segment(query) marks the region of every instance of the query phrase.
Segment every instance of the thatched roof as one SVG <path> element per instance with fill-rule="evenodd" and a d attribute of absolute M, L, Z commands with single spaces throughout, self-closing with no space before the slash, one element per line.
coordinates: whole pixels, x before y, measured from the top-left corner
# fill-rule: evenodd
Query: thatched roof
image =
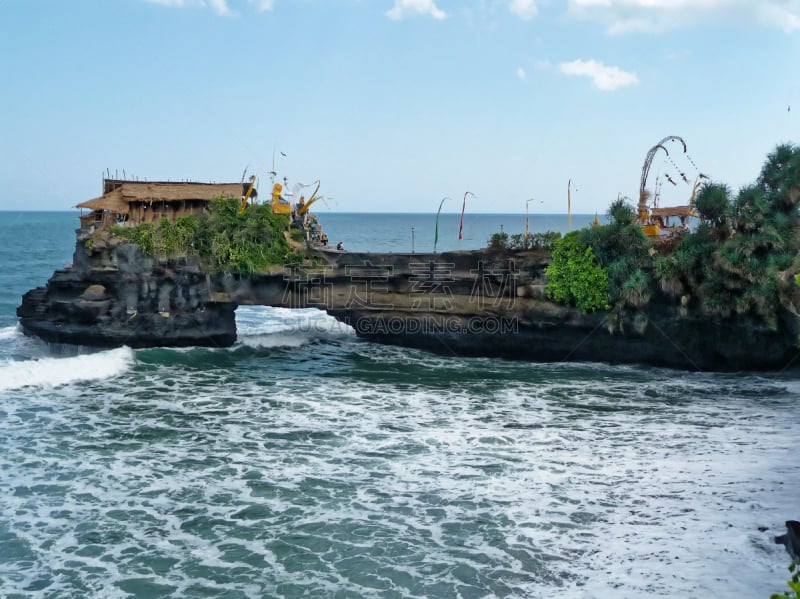
<path fill-rule="evenodd" d="M 128 204 L 135 201 L 148 202 L 167 202 L 189 200 L 209 200 L 220 197 L 231 197 L 240 198 L 246 191 L 249 183 L 224 183 L 220 184 L 202 183 L 129 182 L 125 182 L 114 190 L 97 198 L 78 204 L 76 208 L 87 208 L 93 210 L 109 210 L 123 214 L 128 212 Z M 252 196 L 257 195 L 254 189 Z"/>
<path fill-rule="evenodd" d="M 673 216 L 680 217 L 694 217 L 696 214 L 691 206 L 685 205 L 683 206 L 678 206 L 659 208 L 653 208 L 651 211 L 651 216 L 656 217 L 669 217 Z"/>
<path fill-rule="evenodd" d="M 114 191 L 94 199 L 76 205 L 76 208 L 86 208 L 94 211 L 107 210 L 121 214 L 125 214 L 129 213 L 128 202 L 122 198 L 121 188 Z"/>

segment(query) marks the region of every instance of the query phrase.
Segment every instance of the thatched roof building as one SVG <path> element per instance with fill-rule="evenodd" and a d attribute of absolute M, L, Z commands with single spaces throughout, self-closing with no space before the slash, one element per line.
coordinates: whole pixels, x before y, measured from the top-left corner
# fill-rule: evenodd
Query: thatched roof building
<path fill-rule="evenodd" d="M 77 208 L 92 210 L 90 214 L 81 217 L 82 224 L 100 224 L 104 226 L 118 222 L 129 222 L 134 225 L 144 222 L 152 222 L 166 216 L 171 221 L 180 216 L 197 212 L 205 208 L 209 200 L 221 197 L 241 198 L 247 191 L 250 183 L 235 183 L 161 182 L 140 182 L 105 179 L 104 184 L 104 195 L 76 205 Z M 258 193 L 254 189 L 250 197 L 256 197 Z"/>
<path fill-rule="evenodd" d="M 692 205 L 682 205 L 676 206 L 651 209 L 650 214 L 652 219 L 656 221 L 661 230 L 666 231 L 675 231 L 688 228 L 689 224 L 689 218 L 697 216 Z M 678 218 L 680 222 L 680 226 L 674 226 L 671 222 L 672 217 Z"/>
<path fill-rule="evenodd" d="M 682 218 L 695 217 L 696 215 L 692 207 L 687 205 L 677 206 L 651 209 L 651 217 L 669 217 L 673 216 Z"/>

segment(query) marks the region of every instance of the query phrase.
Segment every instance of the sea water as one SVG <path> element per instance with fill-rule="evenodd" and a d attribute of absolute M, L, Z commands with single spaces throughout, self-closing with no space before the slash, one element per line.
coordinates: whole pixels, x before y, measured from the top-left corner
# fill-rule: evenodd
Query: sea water
<path fill-rule="evenodd" d="M 366 342 L 319 311 L 240 307 L 237 311 L 238 342 L 231 348 L 91 350 L 50 346 L 20 333 L 14 312 L 23 292 L 40 284 L 72 258 L 76 214 L 0 212 L 0 597 L 209 597 L 240 598 L 283 597 L 764 597 L 785 587 L 789 557 L 771 538 L 784 531 L 783 521 L 800 517 L 798 447 L 800 383 L 794 373 L 720 374 L 597 364 L 547 364 L 447 357 Z M 402 231 L 413 217 L 406 215 L 334 215 L 322 226 L 339 227 L 345 244 L 367 249 L 369 231 Z M 508 231 L 512 217 L 484 217 L 478 248 L 500 223 Z"/>

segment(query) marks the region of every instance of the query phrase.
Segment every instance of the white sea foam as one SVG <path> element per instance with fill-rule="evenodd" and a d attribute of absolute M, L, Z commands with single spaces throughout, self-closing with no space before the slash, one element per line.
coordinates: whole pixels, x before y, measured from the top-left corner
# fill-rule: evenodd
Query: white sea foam
<path fill-rule="evenodd" d="M 296 347 L 322 339 L 349 338 L 355 336 L 352 328 L 338 321 L 323 311 L 315 309 L 293 309 L 247 306 L 237 309 L 237 333 L 240 344 L 253 348 Z"/>
<path fill-rule="evenodd" d="M 288 348 L 299 347 L 314 340 L 309 337 L 296 334 L 286 334 L 276 333 L 269 335 L 253 335 L 239 339 L 241 344 L 251 348 L 262 349 L 284 347 Z"/>
<path fill-rule="evenodd" d="M 133 352 L 130 348 L 124 347 L 107 351 L 64 358 L 46 358 L 30 360 L 0 362 L 0 391 L 32 386 L 53 387 L 83 380 L 99 380 L 113 377 L 127 370 L 133 363 Z"/>
<path fill-rule="evenodd" d="M 0 328 L 0 341 L 10 340 L 16 338 L 21 334 L 17 325 L 8 327 Z"/>
<path fill-rule="evenodd" d="M 186 360 L 137 368 L 125 385 L 88 384 L 72 402 L 75 386 L 10 395 L 0 445 L 0 519 L 21 547 L 4 590 L 22 595 L 38 581 L 48 581 L 47 596 L 72 596 L 87 588 L 92 596 L 123 596 L 118 593 L 181 596 L 236 594 L 245 597 L 345 594 L 376 597 L 376 587 L 402 597 L 512 596 L 623 599 L 638 597 L 756 596 L 783 588 L 787 555 L 770 541 L 796 509 L 798 470 L 795 460 L 796 394 L 787 397 L 780 386 L 749 378 L 685 374 L 676 381 L 600 366 L 588 377 L 584 368 L 459 359 L 435 367 L 438 379 L 420 369 L 398 369 L 399 354 L 363 344 L 341 361 L 310 363 L 305 371 L 294 363 L 304 350 L 272 356 L 268 367 L 244 368 L 186 368 Z"/>

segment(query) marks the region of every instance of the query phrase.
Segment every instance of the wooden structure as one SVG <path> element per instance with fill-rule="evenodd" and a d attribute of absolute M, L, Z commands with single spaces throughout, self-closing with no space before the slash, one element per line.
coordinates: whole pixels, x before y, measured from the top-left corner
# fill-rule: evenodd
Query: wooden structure
<path fill-rule="evenodd" d="M 691 205 L 685 205 L 681 206 L 677 206 L 661 208 L 655 207 L 650 210 L 650 214 L 651 220 L 655 221 L 661 231 L 665 231 L 674 232 L 688 229 L 689 225 L 689 219 L 697 216 Z M 671 221 L 673 217 L 678 218 L 681 225 L 673 225 Z"/>
<path fill-rule="evenodd" d="M 652 209 L 647 206 L 650 194 L 646 187 L 648 175 L 654 158 L 658 150 L 662 150 L 669 158 L 669 153 L 665 144 L 672 141 L 678 141 L 682 146 L 684 154 L 688 153 L 686 143 L 681 137 L 672 135 L 664 138 L 649 150 L 643 165 L 640 182 L 639 201 L 637 207 L 637 218 L 642 230 L 648 237 L 655 238 L 669 236 L 689 228 L 689 218 L 698 216 L 694 211 L 694 191 L 689 205 L 685 205 L 662 208 L 658 208 L 658 190 L 653 200 L 653 205 Z M 681 224 L 673 226 L 670 222 L 671 217 L 678 217 Z M 681 172 L 681 176 L 688 183 L 685 175 Z"/>
<path fill-rule="evenodd" d="M 79 204 L 75 207 L 89 210 L 89 214 L 82 214 L 80 218 L 82 227 L 95 226 L 103 228 L 117 224 L 127 224 L 134 226 L 148 222 L 156 222 L 166 217 L 171 222 L 181 216 L 199 213 L 206 209 L 210 200 L 221 197 L 243 198 L 247 193 L 252 198 L 257 196 L 257 190 L 249 188 L 251 183 L 223 183 L 219 184 L 194 182 L 144 182 L 113 179 L 103 179 L 103 195 Z"/>

